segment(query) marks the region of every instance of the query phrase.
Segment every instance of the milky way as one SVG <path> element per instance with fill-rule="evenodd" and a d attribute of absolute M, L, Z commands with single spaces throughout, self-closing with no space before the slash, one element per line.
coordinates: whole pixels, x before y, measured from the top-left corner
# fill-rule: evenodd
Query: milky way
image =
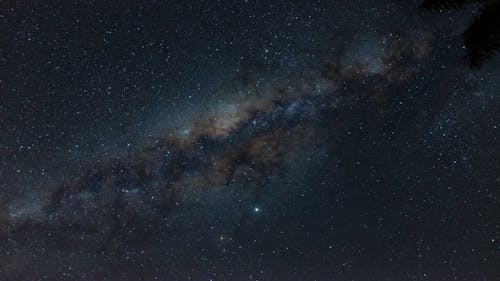
<path fill-rule="evenodd" d="M 373 11 L 358 11 L 355 4 L 339 1 L 338 6 L 349 7 L 349 20 L 332 3 L 257 5 L 256 14 L 235 4 L 154 4 L 156 8 L 131 3 L 102 6 L 111 11 L 109 16 L 95 15 L 103 21 L 99 26 L 79 14 L 94 14 L 93 3 L 88 3 L 73 12 L 56 9 L 69 29 L 87 40 L 62 32 L 69 43 L 56 43 L 58 54 L 47 49 L 48 58 L 44 65 L 59 64 L 70 69 L 67 87 L 63 73 L 54 68 L 55 79 L 40 82 L 35 74 L 26 75 L 27 82 L 40 85 L 41 97 L 77 91 L 76 101 L 53 97 L 21 114 L 18 121 L 7 120 L 2 146 L 3 158 L 0 204 L 0 280 L 428 280 L 493 280 L 500 275 L 498 216 L 498 97 L 494 94 L 496 65 L 474 73 L 450 58 L 460 53 L 460 38 L 449 38 L 463 23 L 445 25 L 438 19 L 432 29 L 417 9 L 378 0 Z M 264 20 L 264 30 L 238 23 L 243 14 L 252 22 L 255 18 Z M 20 26 L 10 41 L 28 40 L 32 35 Z M 12 119 L 14 109 L 2 110 L 18 101 L 7 97 L 0 113 Z M 83 43 L 83 58 L 72 55 L 64 65 L 65 46 L 78 53 Z M 36 12 L 32 13 L 47 36 L 53 34 Z M 277 29 L 275 33 L 265 16 L 272 11 Z M 192 26 L 215 26 L 205 34 Z M 278 20 L 279 11 L 299 14 Z M 216 42 L 223 42 L 235 50 L 218 49 Z M 50 7 L 34 7 L 43 16 Z M 39 134 L 37 124 L 51 123 Z M 224 16 L 242 13 L 222 24 Z M 56 123 L 45 112 L 61 117 Z M 407 17 L 399 23 L 398 14 L 396 10 Z M 73 109 L 57 113 L 64 105 Z M 140 53 L 149 48 L 155 55 Z M 72 86 L 77 84 L 86 85 L 84 90 Z M 182 47 L 186 39 L 192 45 Z M 12 78 L 10 84 L 22 83 Z"/>

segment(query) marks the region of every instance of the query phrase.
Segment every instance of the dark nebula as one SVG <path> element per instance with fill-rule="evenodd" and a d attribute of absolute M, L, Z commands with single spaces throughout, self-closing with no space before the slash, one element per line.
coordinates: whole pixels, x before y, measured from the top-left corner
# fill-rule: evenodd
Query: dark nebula
<path fill-rule="evenodd" d="M 0 280 L 491 280 L 500 279 L 500 160 L 499 141 L 500 101 L 498 89 L 500 70 L 497 60 L 486 61 L 480 70 L 470 70 L 459 60 L 464 51 L 460 35 L 469 23 L 459 10 L 422 15 L 418 1 L 297 1 L 267 2 L 233 1 L 71 2 L 0 2 Z"/>

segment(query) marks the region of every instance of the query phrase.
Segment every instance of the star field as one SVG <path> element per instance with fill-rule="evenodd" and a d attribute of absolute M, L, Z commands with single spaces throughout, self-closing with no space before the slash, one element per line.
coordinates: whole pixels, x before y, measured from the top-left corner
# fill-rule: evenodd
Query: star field
<path fill-rule="evenodd" d="M 117 1 L 31 2 L 7 1 L 0 3 L 0 254 L 0 280 L 475 280 L 498 280 L 500 276 L 500 178 L 498 60 L 492 59 L 479 70 L 468 69 L 460 59 L 464 52 L 460 35 L 469 21 L 461 12 L 421 13 L 418 1 L 241 1 Z"/>

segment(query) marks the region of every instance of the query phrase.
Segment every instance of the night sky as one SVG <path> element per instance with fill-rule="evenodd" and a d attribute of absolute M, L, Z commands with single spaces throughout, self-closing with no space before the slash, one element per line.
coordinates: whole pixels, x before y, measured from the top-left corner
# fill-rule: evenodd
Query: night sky
<path fill-rule="evenodd" d="M 0 0 L 0 281 L 71 280 L 263 280 L 401 281 L 406 280 L 500 280 L 500 58 L 488 60 L 480 69 L 469 69 L 462 59 L 465 53 L 461 35 L 471 20 L 474 6 L 461 11 L 421 12 L 418 1 L 375 0 L 283 1 L 228 0 L 182 1 L 24 1 Z"/>

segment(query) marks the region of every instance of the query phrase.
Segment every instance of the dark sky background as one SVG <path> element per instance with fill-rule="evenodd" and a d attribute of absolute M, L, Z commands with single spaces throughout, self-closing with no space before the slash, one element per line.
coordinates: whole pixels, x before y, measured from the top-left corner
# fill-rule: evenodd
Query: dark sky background
<path fill-rule="evenodd" d="M 421 13 L 418 1 L 361 0 L 313 1 L 86 1 L 0 1 L 0 280 L 342 280 L 500 280 L 500 98 L 498 91 L 500 60 L 492 59 L 479 70 L 469 70 L 463 63 L 462 35 L 474 10 Z"/>

